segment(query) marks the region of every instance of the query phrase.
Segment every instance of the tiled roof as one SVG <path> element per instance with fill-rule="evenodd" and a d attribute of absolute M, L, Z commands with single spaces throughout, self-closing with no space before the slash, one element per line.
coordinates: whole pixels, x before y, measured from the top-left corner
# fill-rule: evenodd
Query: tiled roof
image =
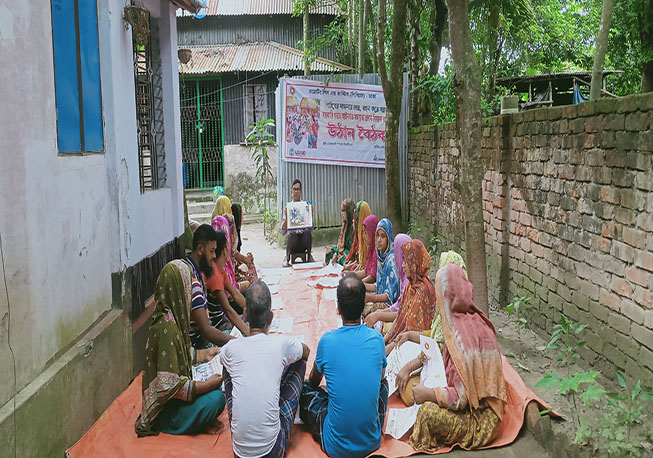
<path fill-rule="evenodd" d="M 287 15 L 291 14 L 294 8 L 294 0 L 207 0 L 207 16 L 257 15 L 273 15 L 280 14 Z M 311 14 L 342 15 L 342 12 L 336 3 L 336 0 L 318 0 L 319 4 L 311 9 Z M 176 16 L 188 16 L 191 14 L 186 11 L 178 10 Z"/>
<path fill-rule="evenodd" d="M 304 67 L 303 52 L 294 48 L 274 42 L 261 42 L 257 43 L 213 45 L 214 46 L 180 46 L 180 48 L 190 49 L 192 57 L 187 64 L 179 63 L 179 73 L 187 75 L 214 74 L 242 71 L 256 72 L 275 71 L 302 71 Z M 317 58 L 311 65 L 311 71 L 316 73 L 339 72 L 337 73 L 352 71 L 351 67 L 322 58 Z"/>

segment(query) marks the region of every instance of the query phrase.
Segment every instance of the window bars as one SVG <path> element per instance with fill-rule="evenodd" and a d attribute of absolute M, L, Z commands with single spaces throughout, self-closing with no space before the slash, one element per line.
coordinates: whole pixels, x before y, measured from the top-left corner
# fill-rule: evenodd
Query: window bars
<path fill-rule="evenodd" d="M 137 36 L 133 33 L 136 111 L 138 134 L 138 147 L 140 186 L 141 192 L 158 189 L 165 186 L 166 182 L 163 97 L 161 63 L 159 39 L 159 28 L 158 21 L 150 16 L 150 33 L 149 40 L 145 43 L 138 43 Z"/>

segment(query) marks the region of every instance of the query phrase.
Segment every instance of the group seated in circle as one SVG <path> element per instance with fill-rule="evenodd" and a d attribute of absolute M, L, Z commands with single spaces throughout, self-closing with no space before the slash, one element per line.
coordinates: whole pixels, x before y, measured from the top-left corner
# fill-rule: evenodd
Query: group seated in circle
<path fill-rule="evenodd" d="M 296 338 L 268 334 L 273 315 L 270 290 L 257 278 L 252 255 L 240 255 L 240 227 L 242 216 L 223 195 L 218 197 L 211 225 L 199 225 L 194 232 L 192 253 L 186 259 L 172 261 L 164 267 L 157 282 L 142 383 L 142 411 L 135 423 L 137 435 L 190 434 L 220 429 L 219 414 L 227 406 L 234 457 L 285 457 L 297 414 L 325 453 L 333 457 L 367 456 L 379 448 L 387 408 L 389 388 L 385 375 L 388 352 L 410 340 L 418 343 L 422 334 L 435 339 L 441 348 L 447 381 L 446 388 L 426 388 L 413 373 L 422 367 L 424 354 L 409 362 L 397 375 L 398 394 L 406 405 L 420 404 L 417 417 L 409 442 L 417 451 L 434 451 L 455 442 L 469 449 L 487 445 L 497 434 L 507 399 L 500 352 L 494 327 L 486 315 L 473 304 L 473 288 L 467 278 L 464 260 L 455 252 L 442 253 L 434 283 L 430 280 L 431 257 L 423 243 L 404 234 L 393 235 L 391 220 L 373 215 L 367 202 L 344 201 L 342 207 L 343 224 L 338 243 L 327 252 L 327 262 L 341 263 L 344 269 L 336 291 L 338 312 L 343 325 L 324 334 L 319 341 L 312 370 L 305 380 L 310 349 Z M 214 375 L 204 382 L 192 379 L 192 365 L 218 355 L 224 369 L 222 375 Z M 235 326 L 245 337 L 237 339 L 227 332 Z"/>

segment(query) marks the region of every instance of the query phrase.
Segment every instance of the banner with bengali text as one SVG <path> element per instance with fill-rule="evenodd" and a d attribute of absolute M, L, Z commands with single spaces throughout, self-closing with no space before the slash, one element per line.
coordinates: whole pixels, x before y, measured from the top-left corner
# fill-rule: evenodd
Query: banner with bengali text
<path fill-rule="evenodd" d="M 385 168 L 385 133 L 386 111 L 385 100 L 381 86 L 347 83 L 325 83 L 318 81 L 283 78 L 283 137 L 281 146 L 283 159 L 287 161 L 350 166 Z"/>

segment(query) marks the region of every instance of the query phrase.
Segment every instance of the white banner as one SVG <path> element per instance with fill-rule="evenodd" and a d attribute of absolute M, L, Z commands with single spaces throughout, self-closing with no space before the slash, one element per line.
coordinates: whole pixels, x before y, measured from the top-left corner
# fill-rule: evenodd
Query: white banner
<path fill-rule="evenodd" d="M 385 168 L 385 134 L 386 108 L 383 92 L 381 86 L 349 83 L 324 83 L 317 81 L 294 79 L 284 79 L 283 106 L 283 123 L 282 156 L 285 161 L 364 167 Z"/>

